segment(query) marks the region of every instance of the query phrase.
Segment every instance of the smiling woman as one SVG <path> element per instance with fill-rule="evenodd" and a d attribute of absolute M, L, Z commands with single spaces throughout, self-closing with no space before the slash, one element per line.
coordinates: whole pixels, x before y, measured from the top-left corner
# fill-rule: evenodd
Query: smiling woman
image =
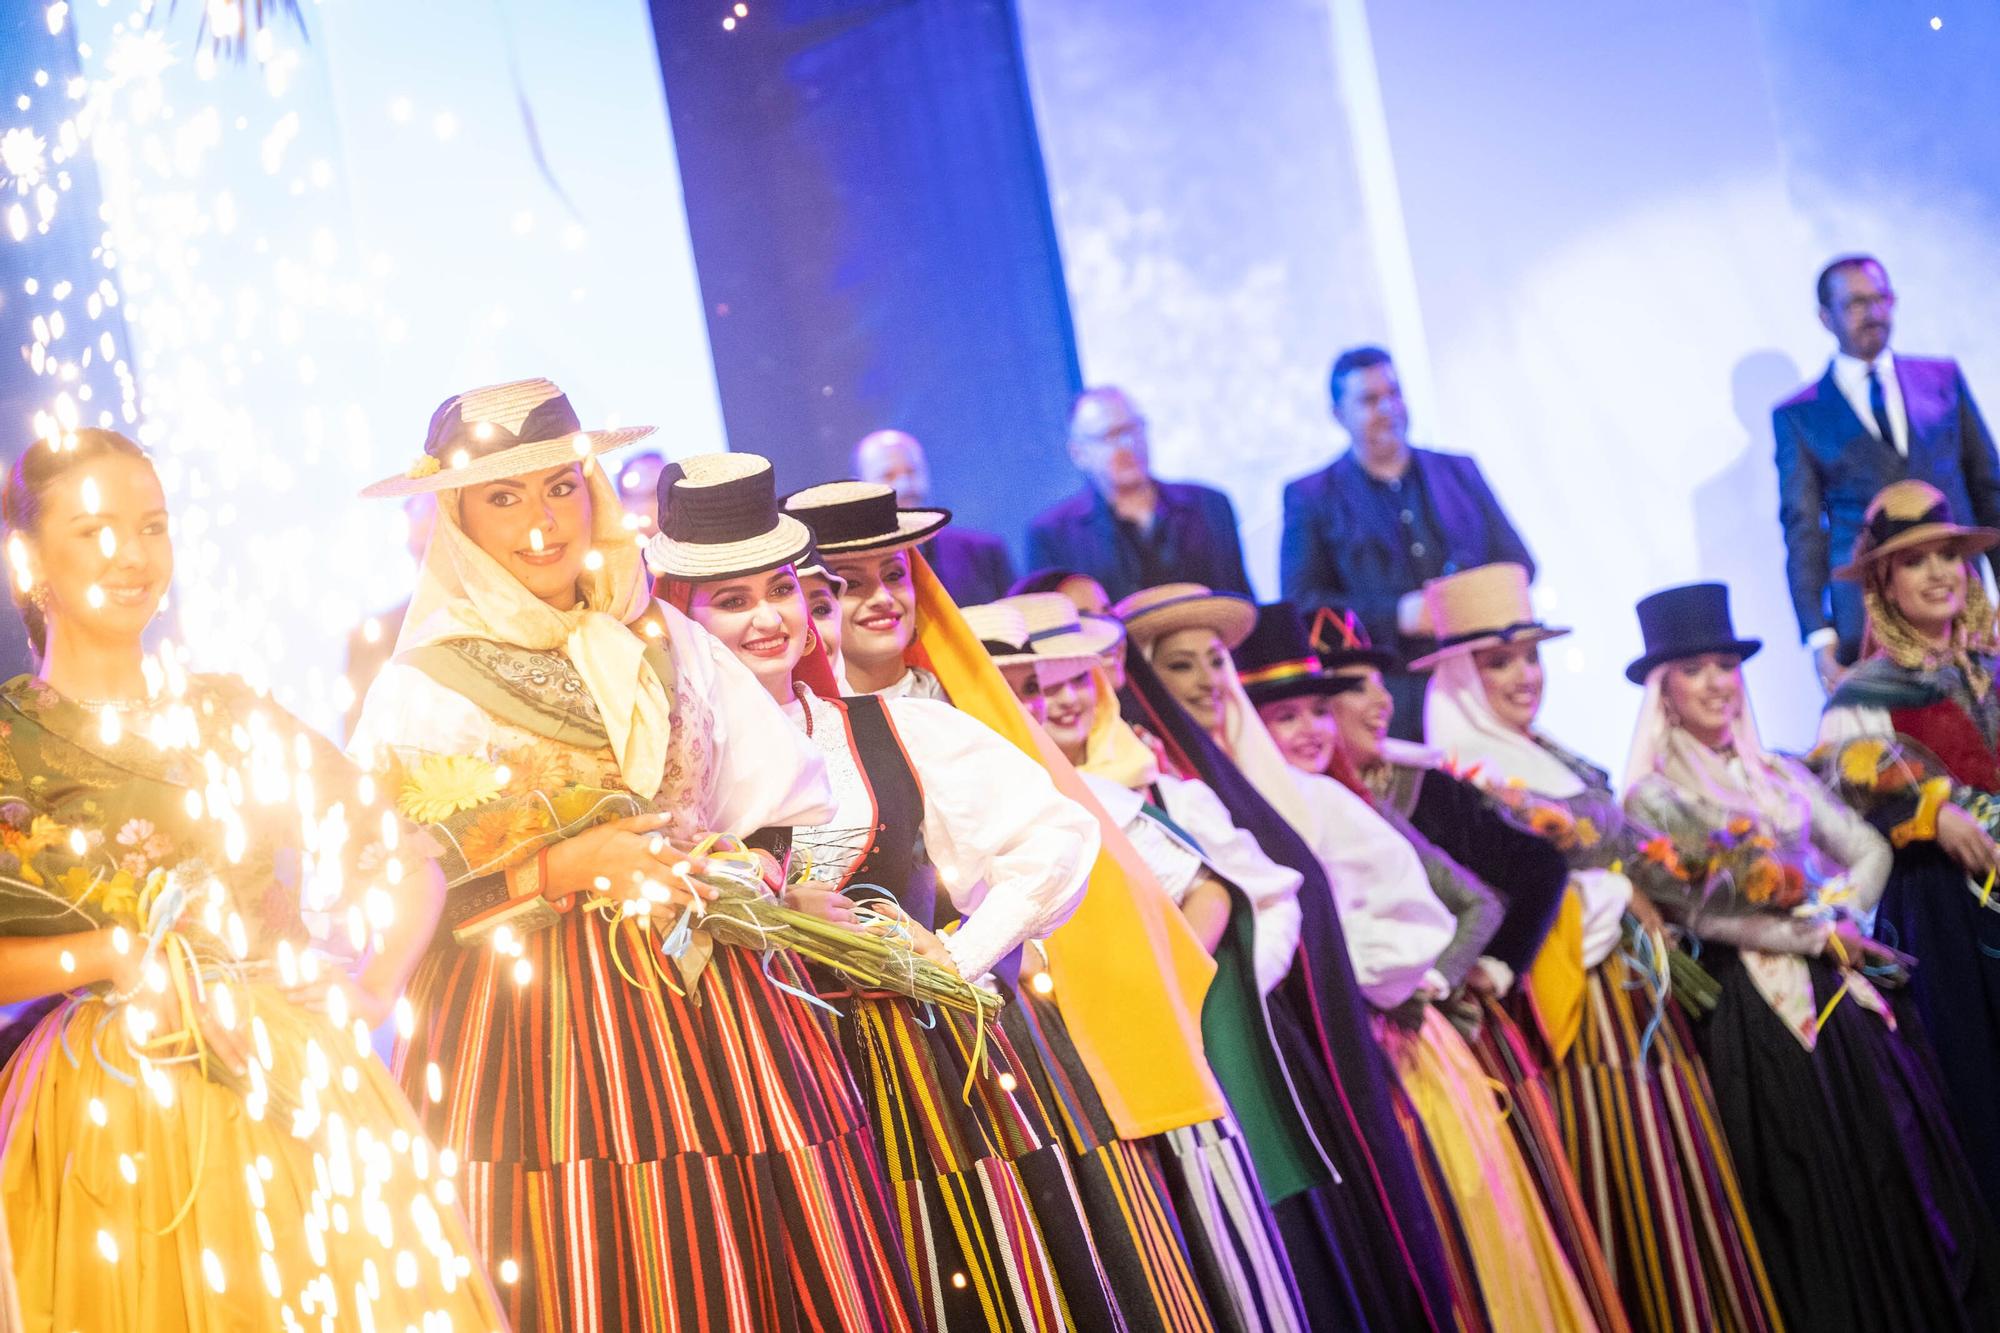
<path fill-rule="evenodd" d="M 568 462 L 535 475 L 497 480 L 468 488 L 459 495 L 460 523 L 466 534 L 536 596 L 561 611 L 574 607 L 579 595 L 577 586 L 590 554 L 593 505 L 580 462 Z"/>
<path fill-rule="evenodd" d="M 41 659 L 39 674 L 0 684 L 0 1004 L 45 995 L 59 1000 L 0 1074 L 0 1186 L 27 1327 L 199 1327 L 236 1321 L 271 1328 L 323 1289 L 357 1293 L 361 1309 L 390 1323 L 491 1328 L 501 1319 L 450 1194 L 427 1180 L 431 1146 L 387 1070 L 366 1054 L 366 1028 L 384 1021 L 436 922 L 444 885 L 428 859 L 391 855 L 400 825 L 331 747 L 234 678 L 187 675 L 172 654 L 148 663 L 140 640 L 174 573 L 169 523 L 151 460 L 128 438 L 89 429 L 27 447 L 3 492 L 13 592 Z M 368 1226 L 303 1242 L 317 1216 L 361 1193 L 432 1227 Z M 391 902 L 360 960 L 332 958 L 307 924 L 359 912 Z M 329 1182 L 327 1161 L 355 1161 L 358 1182 Z M 272 1113 L 285 1104 L 323 1108 L 309 1119 Z M 220 793 L 252 785 L 257 797 L 247 807 Z M 360 1021 L 363 1057 L 356 1060 L 352 1021 Z"/>

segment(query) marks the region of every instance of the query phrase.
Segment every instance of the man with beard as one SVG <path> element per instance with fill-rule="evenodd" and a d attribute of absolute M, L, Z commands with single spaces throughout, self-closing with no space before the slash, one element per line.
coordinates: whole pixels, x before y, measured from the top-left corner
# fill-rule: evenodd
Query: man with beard
<path fill-rule="evenodd" d="M 1829 566 L 1844 562 L 1853 549 L 1869 501 L 1888 484 L 1912 477 L 1936 485 L 1960 520 L 1984 526 L 2000 525 L 2000 460 L 1960 369 L 1953 359 L 1893 355 L 1889 349 L 1895 295 L 1883 265 L 1870 255 L 1837 257 L 1820 272 L 1817 287 L 1820 322 L 1836 337 L 1837 351 L 1823 375 L 1774 408 L 1773 421 L 1789 585 L 1803 640 L 1812 647 L 1822 685 L 1830 692 L 1859 651 L 1865 617 L 1861 584 L 1830 580 Z"/>

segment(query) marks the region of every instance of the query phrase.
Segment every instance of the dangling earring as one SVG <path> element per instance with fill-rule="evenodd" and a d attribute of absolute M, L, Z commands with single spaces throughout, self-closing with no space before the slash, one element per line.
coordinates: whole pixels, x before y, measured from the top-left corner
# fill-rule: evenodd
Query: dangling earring
<path fill-rule="evenodd" d="M 807 631 L 802 655 L 809 655 L 819 647 L 820 641 L 816 632 L 816 627 L 809 622 L 806 627 Z"/>
<path fill-rule="evenodd" d="M 38 612 L 46 614 L 49 598 L 49 592 L 47 583 L 37 583 L 29 590 L 28 599 Z"/>

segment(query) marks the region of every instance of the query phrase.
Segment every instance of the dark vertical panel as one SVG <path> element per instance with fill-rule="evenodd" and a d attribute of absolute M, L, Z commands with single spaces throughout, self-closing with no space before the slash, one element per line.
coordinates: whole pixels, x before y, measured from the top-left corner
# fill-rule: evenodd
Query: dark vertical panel
<path fill-rule="evenodd" d="M 1013 7 L 1004 0 L 885 4 L 878 0 L 762 0 L 729 32 L 720 26 L 729 4 L 654 0 L 652 12 L 728 436 L 733 447 L 772 456 L 787 490 L 847 474 L 850 446 L 867 430 L 896 425 L 927 443 L 938 497 L 968 522 L 1018 538 L 1030 513 L 1076 484 L 1062 450 L 1066 409 L 1080 377 Z"/>
<path fill-rule="evenodd" d="M 43 139 L 44 184 L 58 192 L 57 206 L 47 231 L 40 230 L 35 191 L 0 173 L 0 460 L 8 469 L 32 436 L 34 414 L 51 407 L 59 391 L 79 400 L 81 424 L 100 425 L 100 412 L 111 411 L 113 427 L 130 432 L 131 426 L 117 417 L 122 393 L 113 369 L 90 348 L 102 332 L 109 330 L 120 358 L 128 355 L 122 307 L 107 308 L 96 321 L 87 316 L 86 299 L 108 272 L 92 254 L 101 239 L 100 194 L 94 161 L 87 148 L 76 157 L 56 162 L 60 125 L 83 106 L 66 95 L 66 84 L 81 73 L 73 21 L 53 35 L 48 31 L 45 0 L 0 0 L 0 132 L 26 128 Z M 25 352 L 34 343 L 33 320 L 60 311 L 64 334 L 49 345 L 50 359 L 78 366 L 73 379 L 35 371 Z M 0 599 L 0 680 L 29 668 L 26 636 L 10 604 Z M 17 242 L 6 228 L 6 212 L 19 203 L 30 222 L 25 238 Z M 57 284 L 66 278 L 73 288 L 58 299 Z M 58 188 L 60 173 L 69 174 L 69 189 Z M 30 295 L 25 286 L 32 278 L 39 289 Z M 27 96 L 26 110 L 16 103 Z"/>

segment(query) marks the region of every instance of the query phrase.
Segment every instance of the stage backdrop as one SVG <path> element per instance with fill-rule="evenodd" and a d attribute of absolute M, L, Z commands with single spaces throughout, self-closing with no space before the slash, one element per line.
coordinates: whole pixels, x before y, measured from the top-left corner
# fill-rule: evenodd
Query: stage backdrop
<path fill-rule="evenodd" d="M 1069 317 L 1012 7 L 1008 0 L 812 0 L 751 6 L 725 29 L 714 6 L 659 0 L 651 4 L 730 445 L 773 457 L 784 490 L 849 476 L 852 445 L 870 430 L 897 426 L 925 442 L 936 499 L 963 522 L 1017 533 L 1034 511 L 1075 485 L 1062 449 L 1067 407 L 1079 384 Z"/>
<path fill-rule="evenodd" d="M 1770 642 L 1748 677 L 1771 742 L 1809 745 L 1819 702 L 1785 592 L 1768 409 L 1823 368 L 1832 347 L 1814 318 L 1813 274 L 1831 253 L 1861 247 L 1882 255 L 1900 293 L 1897 347 L 1958 356 L 1990 411 L 2000 411 L 2000 331 L 1980 297 L 2000 273 L 2000 90 L 1987 75 L 2000 59 L 2000 17 L 1988 6 L 1911 7 L 1856 0 L 1698 0 L 1664 10 L 1582 3 L 1495 6 L 1463 1 L 1281 0 L 1278 4 L 1019 1 L 1086 379 L 1123 381 L 1149 406 L 1160 470 L 1227 485 L 1246 519 L 1246 550 L 1262 592 L 1275 595 L 1276 498 L 1284 480 L 1323 465 L 1346 441 L 1327 415 L 1323 373 L 1340 346 L 1379 339 L 1404 363 L 1416 441 L 1476 453 L 1542 564 L 1540 608 L 1578 633 L 1550 649 L 1549 727 L 1616 768 L 1639 700 L 1621 669 L 1639 650 L 1632 602 L 1652 588 L 1707 576 L 1734 588 L 1739 627 Z"/>

